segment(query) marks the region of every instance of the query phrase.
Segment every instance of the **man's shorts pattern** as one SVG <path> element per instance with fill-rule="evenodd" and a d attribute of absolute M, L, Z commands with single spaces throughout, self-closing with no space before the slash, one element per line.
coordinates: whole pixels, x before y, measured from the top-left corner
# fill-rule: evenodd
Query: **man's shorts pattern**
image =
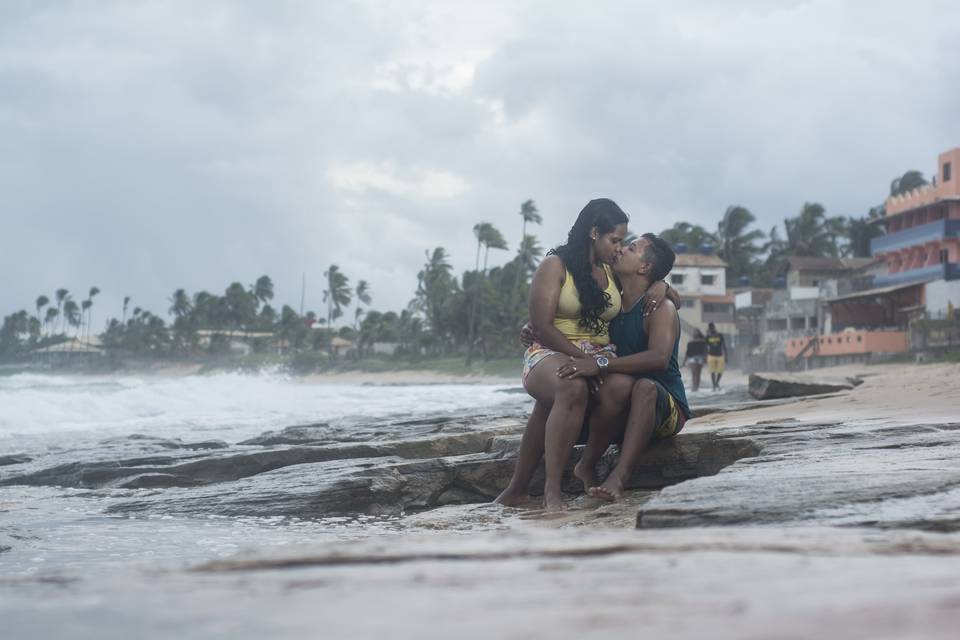
<path fill-rule="evenodd" d="M 654 438 L 665 438 L 673 436 L 680 432 L 685 423 L 685 419 L 674 397 L 659 383 L 654 381 L 657 391 Z"/>

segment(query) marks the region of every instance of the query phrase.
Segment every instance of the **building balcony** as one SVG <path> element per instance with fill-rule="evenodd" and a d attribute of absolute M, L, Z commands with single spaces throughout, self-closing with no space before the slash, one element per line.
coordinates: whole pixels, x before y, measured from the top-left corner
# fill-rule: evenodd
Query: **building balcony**
<path fill-rule="evenodd" d="M 943 280 L 949 280 L 960 279 L 960 264 L 954 263 L 942 263 L 921 268 L 875 276 L 873 284 L 877 287 L 884 287 L 895 285 Z"/>
<path fill-rule="evenodd" d="M 948 237 L 960 237 L 960 220 L 952 219 L 942 219 L 932 222 L 891 233 L 871 240 L 871 251 L 872 255 L 894 251 L 936 241 Z"/>

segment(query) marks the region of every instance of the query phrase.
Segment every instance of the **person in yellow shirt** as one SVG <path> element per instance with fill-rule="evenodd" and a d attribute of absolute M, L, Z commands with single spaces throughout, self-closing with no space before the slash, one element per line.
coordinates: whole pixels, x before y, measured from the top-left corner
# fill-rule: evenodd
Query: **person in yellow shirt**
<path fill-rule="evenodd" d="M 710 372 L 713 390 L 718 391 L 720 386 L 720 381 L 725 369 L 725 360 L 727 352 L 723 336 L 716 329 L 715 325 L 712 321 L 708 326 L 708 330 L 706 338 L 707 350 L 707 364 Z"/>
<path fill-rule="evenodd" d="M 609 338 L 609 323 L 621 310 L 620 290 L 610 267 L 627 232 L 628 217 L 614 201 L 603 198 L 592 200 L 584 207 L 570 231 L 566 243 L 549 252 L 534 274 L 528 301 L 530 323 L 538 338 L 524 353 L 523 386 L 536 402 L 522 439 L 518 460 L 510 484 L 495 501 L 513 507 L 527 501 L 529 480 L 541 457 L 545 458 L 544 508 L 550 512 L 566 509 L 561 489 L 563 471 L 583 426 L 589 399 L 591 406 L 590 420 L 619 421 L 627 408 L 618 400 L 631 389 L 634 381 L 632 376 L 613 374 L 591 378 L 565 379 L 558 376 L 558 369 L 572 357 L 592 357 L 603 374 L 615 354 Z M 666 290 L 664 286 L 656 295 L 661 301 Z"/>

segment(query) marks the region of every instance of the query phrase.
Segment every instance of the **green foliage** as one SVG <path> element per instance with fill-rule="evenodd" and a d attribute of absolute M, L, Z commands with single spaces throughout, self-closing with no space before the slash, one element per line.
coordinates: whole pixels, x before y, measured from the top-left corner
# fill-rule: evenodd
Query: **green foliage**
<path fill-rule="evenodd" d="M 718 254 L 727 264 L 728 286 L 736 283 L 741 276 L 752 277 L 759 268 L 759 257 L 764 251 L 762 243 L 766 235 L 758 229 L 747 230 L 757 219 L 747 208 L 740 206 L 729 206 L 719 223 L 716 235 Z"/>
<path fill-rule="evenodd" d="M 352 296 L 348 278 L 342 273 L 337 265 L 331 265 L 328 270 L 323 273 L 326 280 L 326 288 L 323 292 L 323 301 L 328 304 L 327 319 L 327 326 L 332 325 L 333 321 L 343 315 L 342 309 L 350 303 Z"/>
<path fill-rule="evenodd" d="M 709 232 L 700 225 L 692 225 L 686 222 L 676 222 L 674 226 L 661 232 L 660 236 L 666 241 L 675 247 L 678 244 L 685 244 L 690 251 L 697 252 L 702 245 L 708 245 L 716 247 L 718 243 L 716 236 Z"/>
<path fill-rule="evenodd" d="M 871 254 L 870 246 L 871 240 L 882 235 L 882 229 L 878 224 L 872 223 L 868 213 L 868 217 L 858 218 L 851 217 L 847 219 L 845 233 L 847 239 L 847 243 L 843 250 L 844 255 L 852 257 L 869 257 Z"/>
<path fill-rule="evenodd" d="M 892 180 L 890 186 L 889 195 L 894 196 L 901 195 L 915 189 L 930 184 L 920 171 L 914 170 L 908 170 L 903 175 Z"/>

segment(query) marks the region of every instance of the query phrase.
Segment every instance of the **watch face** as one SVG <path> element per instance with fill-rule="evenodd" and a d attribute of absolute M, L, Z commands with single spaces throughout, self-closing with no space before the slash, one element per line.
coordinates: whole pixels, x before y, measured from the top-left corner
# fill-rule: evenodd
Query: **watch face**
<path fill-rule="evenodd" d="M 609 365 L 609 360 L 608 358 L 604 356 L 599 356 L 596 361 L 598 366 L 601 367 L 605 367 Z"/>

